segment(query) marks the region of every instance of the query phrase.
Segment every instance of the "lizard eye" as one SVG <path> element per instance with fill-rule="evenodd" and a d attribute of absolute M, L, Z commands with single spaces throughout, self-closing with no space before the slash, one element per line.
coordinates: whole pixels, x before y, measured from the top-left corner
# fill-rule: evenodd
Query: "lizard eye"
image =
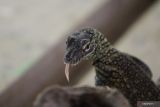
<path fill-rule="evenodd" d="M 90 44 L 89 43 L 85 45 L 81 48 L 85 51 L 86 52 L 90 50 Z"/>
<path fill-rule="evenodd" d="M 83 39 L 81 42 L 82 46 L 88 44 L 89 42 L 89 40 L 87 39 Z"/>

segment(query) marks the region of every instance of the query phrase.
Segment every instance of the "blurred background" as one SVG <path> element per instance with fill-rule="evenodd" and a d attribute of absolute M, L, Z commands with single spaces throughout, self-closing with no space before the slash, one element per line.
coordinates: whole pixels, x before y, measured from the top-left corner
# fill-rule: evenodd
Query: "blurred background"
<path fill-rule="evenodd" d="M 65 36 L 69 31 L 71 29 L 91 14 L 105 2 L 105 0 L 99 0 L 101 1 L 93 0 L 90 4 L 91 0 L 68 0 L 70 1 L 64 0 L 13 0 L 15 1 L 9 0 L 0 0 L 0 91 L 4 89 L 15 80 L 20 76 L 39 58 L 52 46 L 57 43 L 62 36 Z M 64 60 L 63 59 L 58 60 Z"/>
<path fill-rule="evenodd" d="M 120 14 L 115 12 L 116 9 L 117 8 L 124 8 L 126 11 L 131 5 L 134 0 L 130 0 L 126 3 L 126 0 L 122 0 L 122 2 L 115 0 L 111 1 L 111 0 L 50 0 L 0 0 L 0 93 L 5 97 L 5 92 L 9 94 L 2 100 L 0 100 L 1 107 L 9 107 L 11 106 L 5 106 L 4 102 L 8 101 L 9 96 L 10 92 L 12 92 L 22 92 L 18 90 L 23 90 L 22 93 L 27 92 L 21 87 L 26 85 L 22 80 L 27 81 L 33 79 L 33 83 L 40 74 L 37 69 L 38 65 L 37 63 L 41 64 L 41 58 L 45 60 L 44 56 L 52 57 L 48 53 L 51 49 L 55 49 L 52 52 L 52 56 L 59 55 L 58 60 L 60 63 L 55 60 L 55 63 L 49 64 L 53 66 L 53 69 L 57 67 L 63 67 L 58 71 L 52 71 L 55 72 L 64 72 L 63 56 L 63 52 L 65 39 L 67 34 L 80 27 L 84 27 L 88 25 L 92 25 L 97 26 L 94 24 L 85 24 L 85 20 L 97 14 L 96 12 L 101 9 L 101 7 L 109 6 L 107 14 L 117 18 L 121 15 L 126 16 L 133 13 Z M 154 82 L 160 77 L 159 69 L 160 69 L 160 6 L 160 1 L 150 2 L 153 0 L 141 0 L 143 1 L 139 6 L 137 1 L 137 6 L 143 8 L 142 3 L 149 2 L 145 9 L 141 13 L 131 26 L 129 26 L 124 30 L 122 35 L 114 45 L 117 49 L 136 56 L 146 62 L 149 66 L 153 72 Z M 86 74 L 82 76 L 80 80 L 75 83 L 79 86 L 86 85 L 94 86 L 94 69 L 91 68 Z M 113 36 L 115 32 L 119 32 L 119 28 L 123 27 L 123 25 L 116 25 L 118 26 L 116 30 L 109 30 L 114 32 L 108 33 L 109 38 L 112 40 Z M 37 90 L 41 90 L 46 86 L 50 85 L 53 81 L 46 84 L 37 82 L 36 84 L 42 85 L 41 89 L 37 89 L 33 90 L 38 93 Z M 106 34 L 105 30 L 104 26 L 100 27 L 103 23 L 98 23 L 99 18 L 94 20 L 97 21 L 99 29 Z M 96 16 L 101 18 L 99 19 L 108 22 L 108 28 L 115 26 L 109 26 L 111 18 L 103 19 L 103 16 Z M 21 81 L 21 86 L 16 86 L 13 91 L 12 90 L 13 85 L 18 84 L 17 81 Z M 44 80 L 49 77 L 44 78 L 45 74 L 44 69 L 43 71 L 41 80 Z M 34 73 L 35 77 L 29 76 L 28 77 L 25 75 L 33 75 L 30 73 Z M 20 107 L 17 103 L 16 105 L 11 107 Z M 117 6 L 116 8 L 112 8 L 110 5 Z M 56 49 L 59 49 L 63 51 L 56 52 Z M 111 15 L 113 11 L 117 15 Z M 31 82 L 27 82 L 27 85 L 32 84 Z M 114 24 L 119 23 L 114 20 Z M 54 48 L 59 46 L 61 44 L 60 48 Z M 44 65 L 50 65 L 44 62 Z M 9 101 L 13 102 L 11 97 Z M 136 8 L 135 4 L 132 8 Z M 30 90 L 29 86 L 26 90 Z M 123 7 L 123 4 L 125 4 L 126 7 Z M 130 23 L 125 21 L 124 21 L 124 23 Z M 31 98 L 25 97 L 31 100 Z M 91 23 L 95 22 L 92 20 Z M 56 79 L 54 75 L 52 76 Z M 65 78 L 63 74 L 63 79 Z M 36 72 L 33 71 L 36 69 Z M 122 7 L 118 7 L 122 5 Z M 105 23 L 107 27 L 107 23 Z"/>

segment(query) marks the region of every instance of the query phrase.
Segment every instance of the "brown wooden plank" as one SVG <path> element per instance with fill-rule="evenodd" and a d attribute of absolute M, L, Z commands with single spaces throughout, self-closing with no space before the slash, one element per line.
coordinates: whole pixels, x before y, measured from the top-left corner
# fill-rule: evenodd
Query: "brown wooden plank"
<path fill-rule="evenodd" d="M 65 85 L 67 84 L 66 79 L 64 75 L 64 69 L 63 58 L 64 48 L 65 38 L 62 38 L 62 39 L 57 45 L 52 48 L 34 65 L 20 78 L 14 83 L 6 90 L 0 95 L 0 107 L 31 107 L 33 101 L 38 93 L 47 86 L 49 85 L 58 84 Z M 108 40 L 114 43 L 128 28 L 142 12 L 148 8 L 156 0 L 110 0 L 110 2 L 105 4 L 104 5 L 103 7 L 96 11 L 96 12 L 80 25 L 76 27 L 73 31 L 81 27 L 87 26 L 91 26 L 97 28 L 107 36 Z M 77 71 L 71 76 L 71 78 L 72 84 L 77 82 L 82 75 L 83 74 L 90 68 L 89 64 L 86 62 L 84 62 L 80 64 L 75 68 L 72 69 Z"/>

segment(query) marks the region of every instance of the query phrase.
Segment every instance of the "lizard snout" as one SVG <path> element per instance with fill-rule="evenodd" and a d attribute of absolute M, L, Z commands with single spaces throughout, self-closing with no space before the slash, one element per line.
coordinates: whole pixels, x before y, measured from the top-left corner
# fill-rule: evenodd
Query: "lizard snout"
<path fill-rule="evenodd" d="M 69 54 L 66 54 L 64 58 L 65 63 L 67 63 L 71 61 L 72 59 Z"/>

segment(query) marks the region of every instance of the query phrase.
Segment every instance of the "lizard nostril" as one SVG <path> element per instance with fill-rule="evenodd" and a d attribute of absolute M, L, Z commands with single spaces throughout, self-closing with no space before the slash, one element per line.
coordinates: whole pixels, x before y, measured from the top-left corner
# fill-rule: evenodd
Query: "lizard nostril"
<path fill-rule="evenodd" d="M 65 58 L 67 60 L 65 61 L 70 61 L 72 58 L 67 54 Z"/>

